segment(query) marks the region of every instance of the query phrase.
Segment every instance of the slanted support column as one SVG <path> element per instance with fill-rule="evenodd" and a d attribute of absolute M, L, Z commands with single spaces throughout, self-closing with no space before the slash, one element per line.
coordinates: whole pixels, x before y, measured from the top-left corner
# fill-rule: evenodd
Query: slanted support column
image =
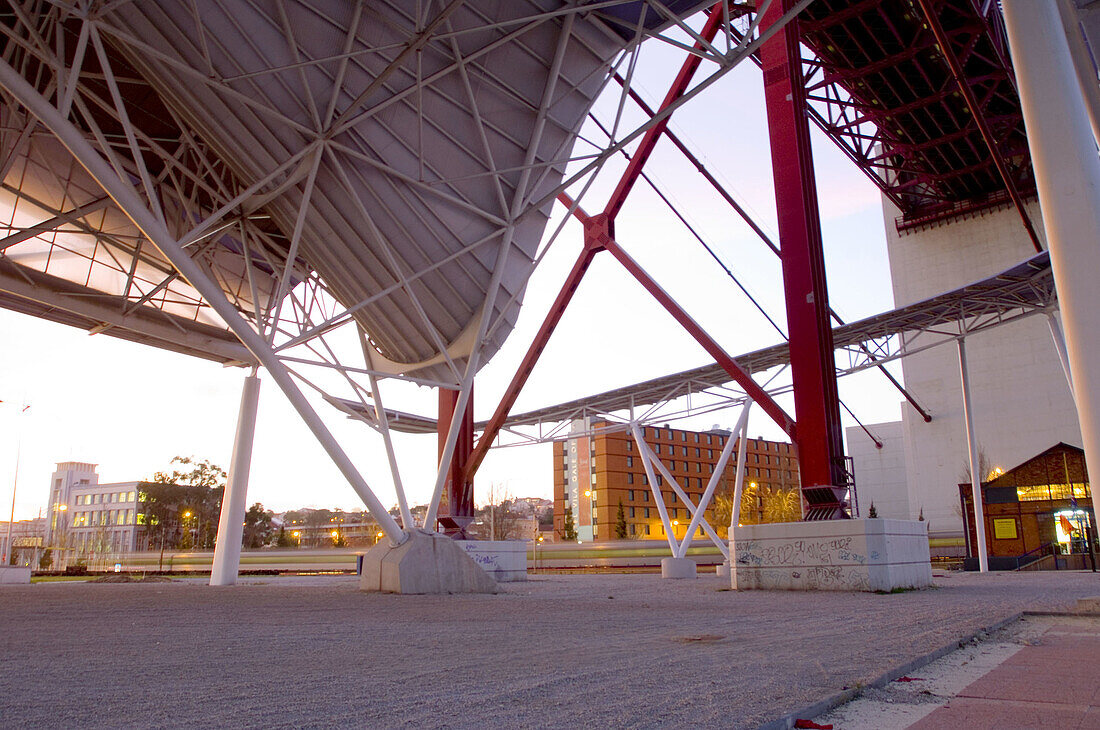
<path fill-rule="evenodd" d="M 1100 473 L 1100 289 L 1095 285 L 1100 266 L 1100 164 L 1091 127 L 1057 3 L 1028 0 L 1003 0 L 1003 11 L 1020 96 L 1057 293 L 1074 396 L 1089 472 Z"/>
<path fill-rule="evenodd" d="M 437 519 L 446 534 L 454 536 L 464 534 L 465 529 L 475 518 L 472 477 L 467 471 L 474 445 L 473 393 L 471 393 L 461 420 L 452 458 L 446 476 Z M 437 429 L 439 459 L 443 458 L 448 436 L 448 429 L 459 401 L 460 391 L 440 388 Z"/>
<path fill-rule="evenodd" d="M 1073 397 L 1073 380 L 1071 372 L 1064 334 L 1060 325 L 1054 313 L 1047 313 L 1048 324 L 1059 360 L 1064 372 L 1071 395 Z"/>
<path fill-rule="evenodd" d="M 236 583 L 238 575 L 251 459 L 256 422 L 260 382 L 255 369 L 244 379 L 241 402 L 228 479 L 223 497 L 210 581 L 211 586 L 231 585 Z"/>
<path fill-rule="evenodd" d="M 964 413 L 972 488 L 972 497 L 975 519 L 975 532 L 980 571 L 988 572 L 988 559 L 984 517 L 984 508 L 981 491 L 982 476 L 981 472 L 978 445 L 972 413 L 972 406 L 969 377 L 964 338 L 957 339 Z"/>
<path fill-rule="evenodd" d="M 807 517 L 838 518 L 846 516 L 842 503 L 846 483 L 842 468 L 843 444 L 818 206 L 803 81 L 797 21 L 793 21 L 760 48 L 776 199 L 797 427 L 795 438 L 798 448 L 802 491 L 812 510 Z M 767 7 L 763 26 L 772 24 L 793 5 L 789 0 L 776 0 Z"/>

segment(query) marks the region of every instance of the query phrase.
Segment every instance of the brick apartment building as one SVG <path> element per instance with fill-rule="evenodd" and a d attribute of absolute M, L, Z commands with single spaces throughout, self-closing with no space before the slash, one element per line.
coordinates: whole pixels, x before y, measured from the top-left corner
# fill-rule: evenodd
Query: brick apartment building
<path fill-rule="evenodd" d="M 577 436 L 554 443 L 554 533 L 559 540 L 564 537 L 566 500 L 571 503 L 575 529 L 580 542 L 614 539 L 619 502 L 624 506 L 628 539 L 662 539 L 666 537 L 641 457 L 631 435 L 626 430 Z M 728 438 L 729 431 L 717 429 L 700 432 L 665 427 L 644 427 L 644 438 L 694 503 L 698 503 Z M 792 444 L 761 439 L 748 439 L 745 484 L 770 489 L 798 489 L 799 480 L 796 448 Z M 690 521 L 690 514 L 682 501 L 658 473 L 658 487 L 680 538 Z M 736 447 L 715 493 L 733 490 L 736 468 Z M 590 431 L 583 421 L 573 424 L 573 433 Z M 713 507 L 706 510 L 706 516 L 713 526 Z"/>

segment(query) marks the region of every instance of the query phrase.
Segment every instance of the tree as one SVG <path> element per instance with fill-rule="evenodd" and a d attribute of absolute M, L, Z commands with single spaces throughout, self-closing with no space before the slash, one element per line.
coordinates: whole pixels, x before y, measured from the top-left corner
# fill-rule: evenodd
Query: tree
<path fill-rule="evenodd" d="M 276 547 L 283 548 L 292 547 L 293 543 L 291 539 L 287 534 L 284 526 L 280 526 L 278 534 L 276 538 Z"/>
<path fill-rule="evenodd" d="M 979 472 L 982 476 L 982 481 L 987 482 L 999 475 L 1000 471 L 993 467 L 989 458 L 982 447 L 979 444 L 978 451 L 978 466 Z M 969 456 L 964 462 L 958 476 L 960 484 L 972 484 Z"/>
<path fill-rule="evenodd" d="M 193 457 L 175 456 L 170 463 L 175 467 L 171 472 L 155 472 L 152 482 L 144 482 L 139 485 L 139 500 L 143 506 L 137 521 L 144 526 L 147 544 L 151 547 L 159 546 L 162 560 L 165 549 L 191 548 L 213 549 L 227 474 L 223 469 L 206 460 L 197 460 Z"/>
<path fill-rule="evenodd" d="M 617 539 L 625 539 L 628 535 L 628 528 L 623 504 L 621 498 L 618 503 L 618 507 L 616 519 L 615 532 Z"/>
<path fill-rule="evenodd" d="M 244 521 L 244 528 L 242 538 L 242 545 L 246 548 L 259 548 L 265 546 L 271 541 L 273 530 L 272 519 L 275 513 L 265 510 L 262 504 L 257 502 L 247 510 Z"/>
<path fill-rule="evenodd" d="M 566 507 L 564 515 L 563 538 L 567 541 L 576 541 L 578 537 L 572 512 L 570 507 Z"/>
<path fill-rule="evenodd" d="M 520 516 L 516 511 L 514 505 L 515 500 L 505 486 L 497 483 L 491 483 L 487 491 L 485 504 L 475 512 L 474 527 L 480 537 L 495 540 L 506 540 L 519 538 L 519 522 Z"/>
<path fill-rule="evenodd" d="M 873 501 L 872 501 L 869 508 L 867 516 L 869 518 L 877 518 L 878 514 Z"/>

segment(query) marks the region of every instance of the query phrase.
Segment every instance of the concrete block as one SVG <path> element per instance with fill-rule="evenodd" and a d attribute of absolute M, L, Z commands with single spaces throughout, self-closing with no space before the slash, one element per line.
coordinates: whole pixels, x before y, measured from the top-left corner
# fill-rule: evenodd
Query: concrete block
<path fill-rule="evenodd" d="M 679 579 L 693 579 L 697 577 L 697 564 L 692 558 L 680 558 L 670 557 L 661 559 L 661 572 L 662 578 Z"/>
<path fill-rule="evenodd" d="M 0 585 L 23 585 L 30 584 L 31 578 L 31 568 L 24 566 L 0 566 Z"/>
<path fill-rule="evenodd" d="M 496 541 L 474 540 L 460 540 L 455 542 L 463 550 L 487 573 L 498 582 L 527 581 L 527 541 L 518 540 Z"/>
<path fill-rule="evenodd" d="M 497 593 L 497 583 L 449 537 L 436 533 L 413 530 L 405 542 L 395 547 L 387 540 L 383 540 L 370 549 L 364 556 L 360 586 L 362 591 L 413 594 L 482 593 Z"/>
<path fill-rule="evenodd" d="M 731 575 L 730 570 L 731 572 L 730 562 L 727 560 L 722 563 L 716 566 L 716 575 L 721 578 L 730 578 Z"/>
<path fill-rule="evenodd" d="M 926 522 L 878 518 L 740 526 L 732 532 L 730 546 L 732 556 L 731 585 L 734 589 L 888 591 L 931 586 L 932 578 Z"/>
<path fill-rule="evenodd" d="M 1075 612 L 1089 614 L 1100 614 L 1100 596 L 1092 596 L 1089 597 L 1077 598 Z"/>

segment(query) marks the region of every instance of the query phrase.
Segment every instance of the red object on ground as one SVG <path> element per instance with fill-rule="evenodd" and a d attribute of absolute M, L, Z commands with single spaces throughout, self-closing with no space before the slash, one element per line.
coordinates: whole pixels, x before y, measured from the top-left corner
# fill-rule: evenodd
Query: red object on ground
<path fill-rule="evenodd" d="M 896 682 L 906 682 L 919 681 L 923 681 L 923 678 L 915 677 L 902 676 L 894 680 Z"/>
<path fill-rule="evenodd" d="M 796 719 L 793 727 L 798 728 L 812 730 L 833 730 L 833 724 L 819 724 L 810 720 L 800 719 Z"/>

